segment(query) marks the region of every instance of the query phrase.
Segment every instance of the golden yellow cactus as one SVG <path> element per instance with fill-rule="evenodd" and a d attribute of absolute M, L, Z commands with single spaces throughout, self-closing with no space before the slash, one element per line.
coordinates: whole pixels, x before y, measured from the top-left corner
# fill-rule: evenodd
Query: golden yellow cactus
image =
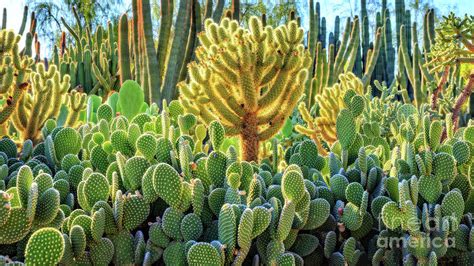
<path fill-rule="evenodd" d="M 356 94 L 363 95 L 364 93 L 364 87 L 362 81 L 353 74 L 351 72 L 339 75 L 340 82 L 330 87 L 325 87 L 320 93 L 315 96 L 316 102 L 319 107 L 318 114 L 313 118 L 303 101 L 298 107 L 300 113 L 307 126 L 299 125 L 295 126 L 295 130 L 300 133 L 306 135 L 314 140 L 318 146 L 319 151 L 323 154 L 327 153 L 321 144 L 321 140 L 325 141 L 330 146 L 337 140 L 336 131 L 336 121 L 338 113 L 344 108 L 344 95 L 349 90 L 353 90 Z"/>
<path fill-rule="evenodd" d="M 66 126 L 74 126 L 78 118 L 79 112 L 85 108 L 86 102 L 86 94 L 73 90 L 68 94 L 70 86 L 70 78 L 66 74 L 61 81 L 59 73 L 55 65 L 50 65 L 48 70 L 46 70 L 44 64 L 40 63 L 36 65 L 36 71 L 31 73 L 29 79 L 29 89 L 19 101 L 16 111 L 12 115 L 12 121 L 14 126 L 19 133 L 22 139 L 30 139 L 35 142 L 40 136 L 40 128 L 44 125 L 45 121 L 51 118 L 57 118 L 60 112 L 61 105 L 65 103 L 68 108 L 68 114 Z"/>
<path fill-rule="evenodd" d="M 198 35 L 201 45 L 196 51 L 197 61 L 189 64 L 190 82 L 179 84 L 181 92 L 180 101 L 187 110 L 197 115 L 206 123 L 218 118 L 224 126 L 228 136 L 240 135 L 243 159 L 249 161 L 258 161 L 259 143 L 268 139 L 278 132 L 296 105 L 304 90 L 304 85 L 308 76 L 307 69 L 312 60 L 302 44 L 304 33 L 295 21 L 275 29 L 269 26 L 263 27 L 262 22 L 256 16 L 249 19 L 249 30 L 240 27 L 237 21 L 232 21 L 227 18 L 223 19 L 219 25 L 210 20 L 205 21 L 205 31 Z"/>
<path fill-rule="evenodd" d="M 31 67 L 34 63 L 33 59 L 20 53 L 19 43 L 21 36 L 10 30 L 2 29 L 0 32 L 0 101 L 0 121 L 1 131 L 3 135 L 7 134 L 6 129 L 7 123 L 10 117 L 16 109 L 17 105 L 27 88 L 26 78 L 31 71 Z"/>

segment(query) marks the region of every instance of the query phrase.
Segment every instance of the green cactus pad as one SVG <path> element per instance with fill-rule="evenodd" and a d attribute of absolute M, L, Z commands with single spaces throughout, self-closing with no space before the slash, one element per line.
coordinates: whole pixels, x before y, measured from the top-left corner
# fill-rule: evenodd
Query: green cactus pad
<path fill-rule="evenodd" d="M 181 225 L 181 221 L 183 217 L 183 213 L 171 207 L 168 207 L 163 214 L 162 219 L 162 224 L 163 232 L 171 238 L 176 239 L 180 239 L 182 238 L 180 229 Z"/>
<path fill-rule="evenodd" d="M 219 150 L 224 140 L 225 132 L 224 128 L 220 122 L 218 121 L 212 121 L 209 125 L 209 133 L 213 149 L 217 151 Z"/>
<path fill-rule="evenodd" d="M 206 164 L 206 168 L 210 179 L 214 185 L 219 187 L 223 185 L 224 183 L 225 178 L 226 174 L 226 169 L 227 159 L 226 157 L 223 153 L 214 151 L 209 154 Z"/>
<path fill-rule="evenodd" d="M 129 190 L 134 191 L 141 187 L 142 179 L 143 175 L 146 171 L 150 164 L 144 157 L 134 156 L 126 161 L 124 168 L 124 174 L 128 184 L 130 185 Z"/>
<path fill-rule="evenodd" d="M 221 266 L 221 256 L 217 250 L 211 244 L 202 242 L 192 245 L 187 254 L 187 261 L 190 266 L 198 266 L 202 265 L 215 266 Z"/>
<path fill-rule="evenodd" d="M 53 140 L 54 144 L 54 148 L 56 156 L 57 161 L 61 162 L 65 155 L 70 154 L 77 154 L 81 147 L 81 138 L 79 134 L 75 129 L 71 128 L 63 128 L 55 135 Z"/>
<path fill-rule="evenodd" d="M 349 184 L 349 183 L 346 177 L 342 175 L 338 174 L 332 176 L 329 181 L 331 189 L 331 190 L 334 194 L 337 200 L 338 199 L 345 199 L 345 193 L 346 189 Z"/>
<path fill-rule="evenodd" d="M 318 199 L 311 200 L 310 204 L 309 215 L 307 221 L 307 222 L 304 228 L 310 230 L 318 228 L 323 225 L 329 216 L 330 212 L 330 205 L 328 201 L 324 199 L 320 198 L 316 198 Z"/>
<path fill-rule="evenodd" d="M 107 201 L 109 197 L 109 184 L 106 178 L 103 174 L 98 173 L 94 173 L 89 176 L 84 185 L 84 193 L 86 201 L 89 206 L 94 206 L 95 203 L 99 201 Z"/>
<path fill-rule="evenodd" d="M 286 171 L 283 175 L 281 183 L 281 189 L 285 200 L 290 201 L 298 202 L 304 194 L 303 193 L 305 190 L 304 180 L 302 175 L 297 171 Z"/>
<path fill-rule="evenodd" d="M 10 208 L 10 213 L 9 217 L 7 221 L 4 225 L 0 227 L 0 244 L 12 244 L 17 242 L 22 239 L 27 235 L 29 231 L 31 226 L 30 222 L 30 218 L 28 215 L 27 211 L 21 208 L 17 207 Z"/>
<path fill-rule="evenodd" d="M 439 153 L 434 156 L 433 161 L 433 172 L 437 180 L 441 180 L 442 182 L 447 181 L 452 181 L 454 178 L 455 162 L 453 156 L 450 155 L 446 153 Z"/>
<path fill-rule="evenodd" d="M 79 225 L 75 225 L 70 229 L 69 234 L 69 236 L 71 243 L 72 250 L 74 255 L 74 257 L 81 257 L 85 251 L 87 243 L 86 235 L 83 228 Z"/>
<path fill-rule="evenodd" d="M 150 211 L 150 206 L 145 201 L 141 195 L 127 195 L 124 199 L 123 221 L 123 225 L 125 229 L 130 231 L 136 228 L 147 219 Z"/>
<path fill-rule="evenodd" d="M 174 208 L 179 208 L 181 201 L 180 197 L 183 187 L 181 179 L 178 173 L 174 168 L 167 164 L 163 163 L 159 163 L 156 167 L 153 176 L 153 186 L 158 196 L 162 198 L 167 204 Z"/>
<path fill-rule="evenodd" d="M 184 239 L 185 243 L 186 242 L 190 240 L 197 240 L 201 235 L 203 231 L 203 226 L 200 217 L 193 213 L 189 213 L 182 218 L 180 228 L 181 234 Z"/>
<path fill-rule="evenodd" d="M 236 245 L 236 241 L 237 225 L 236 216 L 234 210 L 230 204 L 224 204 L 221 209 L 219 214 L 218 225 L 218 233 L 219 241 L 223 244 L 227 245 L 227 253 L 228 255 L 232 254 L 232 250 Z"/>
<path fill-rule="evenodd" d="M 442 183 L 439 181 L 433 176 L 421 176 L 418 183 L 419 191 L 420 195 L 429 203 L 435 203 L 438 199 L 440 196 L 442 192 Z"/>
<path fill-rule="evenodd" d="M 60 196 L 58 190 L 51 188 L 47 190 L 39 197 L 37 209 L 36 208 L 35 222 L 39 224 L 47 224 L 53 221 L 57 214 L 59 210 L 60 202 Z"/>
<path fill-rule="evenodd" d="M 163 248 L 167 247 L 170 241 L 169 237 L 164 233 L 161 222 L 155 222 L 150 225 L 149 230 L 149 240 L 154 244 L 162 248 Z"/>
<path fill-rule="evenodd" d="M 449 216 L 455 218 L 459 221 L 461 219 L 464 212 L 465 204 L 461 193 L 457 190 L 452 190 L 446 194 L 443 199 L 441 205 L 442 215 L 445 216 Z"/>
<path fill-rule="evenodd" d="M 110 265 L 111 262 L 113 258 L 114 252 L 114 246 L 111 240 L 107 238 L 102 238 L 97 241 L 91 244 L 90 253 L 91 260 L 92 260 L 95 265 Z"/>
<path fill-rule="evenodd" d="M 137 151 L 139 151 L 147 160 L 151 161 L 154 157 L 157 152 L 158 148 L 158 144 L 157 140 L 153 135 L 149 134 L 142 134 L 137 140 L 136 145 Z"/>
<path fill-rule="evenodd" d="M 43 228 L 33 233 L 28 241 L 25 254 L 25 263 L 31 265 L 54 265 L 58 263 L 61 259 L 63 255 L 64 251 L 64 239 L 62 235 L 58 230 L 51 228 Z"/>
<path fill-rule="evenodd" d="M 338 139 L 343 149 L 348 150 L 354 141 L 356 137 L 357 132 L 353 114 L 347 109 L 342 109 L 338 115 L 336 122 L 336 131 Z"/>
<path fill-rule="evenodd" d="M 18 190 L 19 197 L 21 202 L 21 206 L 26 207 L 28 204 L 29 191 L 34 179 L 33 174 L 30 167 L 26 166 L 22 166 L 19 170 L 17 175 L 16 182 L 16 186 Z"/>
<path fill-rule="evenodd" d="M 461 141 L 457 141 L 459 142 L 454 143 L 453 148 L 453 155 L 459 166 L 466 163 L 471 160 L 470 159 L 471 157 L 470 148 L 467 142 Z"/>
<path fill-rule="evenodd" d="M 178 242 L 171 242 L 165 250 L 164 249 L 163 256 L 163 260 L 165 264 L 165 265 L 169 265 L 184 266 L 186 262 L 186 257 L 184 244 L 185 243 L 181 242 L 176 241 Z"/>
<path fill-rule="evenodd" d="M 291 229 L 292 224 L 295 216 L 295 203 L 290 201 L 291 202 L 286 202 L 282 209 L 276 232 L 276 239 L 279 241 L 283 241 L 288 235 Z"/>
<path fill-rule="evenodd" d="M 138 83 L 132 80 L 126 80 L 122 85 L 119 91 L 118 102 L 120 106 L 121 114 L 126 117 L 130 120 L 137 115 L 140 111 L 142 104 L 144 101 L 144 93 L 142 89 Z"/>
<path fill-rule="evenodd" d="M 387 226 L 387 228 L 394 230 L 399 227 L 400 227 L 402 223 L 401 218 L 402 220 L 402 216 L 399 209 L 397 204 L 392 201 L 385 204 L 382 209 L 382 219 L 383 223 Z"/>

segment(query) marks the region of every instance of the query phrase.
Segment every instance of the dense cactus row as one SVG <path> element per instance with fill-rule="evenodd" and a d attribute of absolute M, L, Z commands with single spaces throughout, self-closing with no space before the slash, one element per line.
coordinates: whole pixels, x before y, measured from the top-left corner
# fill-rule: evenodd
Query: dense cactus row
<path fill-rule="evenodd" d="M 401 126 L 392 129 L 391 144 L 381 135 L 379 144 L 370 144 L 374 137 L 367 132 L 364 113 L 369 106 L 349 104 L 339 112 L 336 121 L 336 140 L 327 156 L 319 155 L 317 144 L 311 140 L 298 142 L 276 157 L 278 168 L 274 169 L 266 157 L 260 165 L 239 160 L 232 146 L 224 153 L 220 151 L 226 130 L 218 121 L 211 122 L 206 130 L 192 114 L 185 114 L 179 102 L 170 102 L 160 114 L 148 109 L 114 117 L 109 103 L 101 104 L 96 112 L 97 122 L 85 124 L 77 129 L 55 125 L 50 119 L 42 130 L 43 138 L 36 146 L 26 141 L 20 154 L 14 142 L 7 138 L 2 139 L 0 145 L 2 164 L 2 226 L 0 236 L 4 261 L 17 260 L 40 264 L 151 264 L 161 260 L 166 264 L 176 265 L 209 263 L 213 265 L 257 263 L 293 265 L 312 262 L 354 265 L 358 263 L 432 263 L 439 260 L 470 263 L 470 238 L 472 225 L 469 211 L 472 200 L 470 180 L 474 126 L 457 129 L 447 127 L 447 137 L 442 140 L 442 121 L 430 117 L 409 104 L 396 107 L 396 122 Z M 382 237 L 418 241 L 455 239 L 455 244 L 439 247 L 410 246 L 403 256 L 403 247 L 379 246 Z M 120 92 L 142 90 L 138 85 L 126 82 Z M 357 95 L 349 88 L 343 97 L 352 103 Z M 440 222 L 439 227 L 433 228 L 431 221 Z M 383 145 L 390 147 L 386 156 Z"/>
<path fill-rule="evenodd" d="M 76 25 L 66 25 L 75 42 L 67 46 L 64 32 L 51 60 L 33 58 L 34 15 L 24 50 L 19 50 L 20 35 L 6 28 L 4 18 L 0 35 L 0 241 L 0 265 L 370 265 L 401 265 L 474 264 L 474 241 L 472 180 L 474 173 L 474 123 L 469 119 L 473 104 L 466 104 L 474 85 L 474 75 L 469 66 L 472 50 L 472 18 L 444 17 L 435 31 L 433 9 L 424 16 L 422 45 L 403 0 L 395 1 L 396 34 L 392 29 L 386 0 L 376 16 L 376 29 L 371 43 L 366 0 L 361 1 L 361 17 L 348 19 L 342 35 L 338 17 L 334 31 L 326 38 L 326 25 L 318 3 L 310 2 L 310 31 L 307 39 L 293 12 L 288 23 L 274 28 L 255 16 L 248 20 L 248 29 L 239 24 L 239 0 L 224 13 L 225 1 L 207 1 L 202 11 L 199 1 L 179 1 L 176 21 L 172 27 L 174 1 L 161 1 L 160 37 L 155 48 L 148 0 L 133 0 L 132 18 L 123 15 L 118 22 L 109 22 L 107 29 L 83 27 L 75 10 Z"/>

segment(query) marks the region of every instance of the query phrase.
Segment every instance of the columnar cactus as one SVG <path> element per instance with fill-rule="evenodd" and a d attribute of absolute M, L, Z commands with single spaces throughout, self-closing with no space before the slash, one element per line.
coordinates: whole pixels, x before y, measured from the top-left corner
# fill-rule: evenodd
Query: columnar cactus
<path fill-rule="evenodd" d="M 76 29 L 72 27 L 62 18 L 61 19 L 63 24 L 74 39 L 74 43 L 67 45 L 64 31 L 61 40 L 60 47 L 54 46 L 52 62 L 58 67 L 62 80 L 67 74 L 70 78 L 70 83 L 72 88 L 81 88 L 86 94 L 98 94 L 105 98 L 114 90 L 118 90 L 121 84 L 119 79 L 118 72 L 119 66 L 118 45 L 115 39 L 116 31 L 113 24 L 109 22 L 105 31 L 102 26 L 98 26 L 94 34 L 88 26 L 83 26 L 75 8 L 73 6 L 73 11 L 76 22 Z"/>
<path fill-rule="evenodd" d="M 204 122 L 208 123 L 216 118 L 220 119 L 228 135 L 240 135 L 243 159 L 249 161 L 257 161 L 259 143 L 273 136 L 283 125 L 288 115 L 297 103 L 307 76 L 307 68 L 310 62 L 309 54 L 305 52 L 301 42 L 303 38 L 303 31 L 294 21 L 285 26 L 274 29 L 268 26 L 264 28 L 261 21 L 257 17 L 252 17 L 249 22 L 250 32 L 239 27 L 237 22 L 225 19 L 218 25 L 210 20 L 206 21 L 206 32 L 199 35 L 200 40 L 202 45 L 196 53 L 199 63 L 190 63 L 189 70 L 191 79 L 189 83 L 181 83 L 180 88 L 182 95 L 180 99 L 186 109 L 199 115 Z"/>
<path fill-rule="evenodd" d="M 150 0 L 134 0 L 132 4 L 133 18 L 127 23 L 127 17 L 123 14 L 119 28 L 119 41 L 120 69 L 122 82 L 128 78 L 132 78 L 140 83 L 145 93 L 145 101 L 150 104 L 154 102 L 161 106 L 162 100 L 169 102 L 177 97 L 176 84 L 186 78 L 186 66 L 193 56 L 196 44 L 196 35 L 201 29 L 200 1 L 180 1 L 177 15 L 180 19 L 176 20 L 174 27 L 174 37 L 171 33 L 173 18 L 174 1 L 160 1 L 161 21 L 160 25 L 158 46 L 156 49 L 154 44 Z M 223 1 L 219 1 L 214 14 L 218 17 L 214 18 L 218 21 L 222 13 L 222 9 Z M 212 2 L 208 2 L 206 8 L 206 19 L 210 16 L 207 9 L 210 6 L 212 12 Z M 131 72 L 130 64 L 126 64 L 133 60 L 134 64 L 134 73 Z"/>

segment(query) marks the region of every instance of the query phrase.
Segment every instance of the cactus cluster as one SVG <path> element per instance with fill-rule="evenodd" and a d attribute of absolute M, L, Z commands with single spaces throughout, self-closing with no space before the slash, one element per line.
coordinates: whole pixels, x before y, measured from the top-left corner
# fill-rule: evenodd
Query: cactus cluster
<path fill-rule="evenodd" d="M 253 16 L 249 21 L 249 30 L 239 27 L 238 22 L 224 18 L 219 25 L 208 19 L 205 24 L 206 31 L 199 35 L 201 46 L 197 49 L 196 54 L 199 64 L 193 63 L 189 65 L 190 82 L 180 84 L 181 95 L 180 100 L 187 111 L 200 116 L 204 123 L 208 123 L 216 118 L 220 119 L 228 135 L 240 135 L 243 158 L 249 161 L 257 161 L 259 143 L 268 139 L 275 135 L 285 122 L 290 112 L 298 102 L 308 75 L 307 68 L 311 62 L 309 55 L 301 43 L 304 36 L 303 29 L 299 27 L 295 21 L 275 29 L 269 26 L 263 27 L 261 20 Z"/>
<path fill-rule="evenodd" d="M 77 90 L 81 90 L 88 94 L 96 94 L 107 97 L 111 92 L 120 89 L 120 82 L 118 72 L 119 67 L 117 42 L 116 38 L 117 32 L 114 26 L 110 21 L 107 25 L 107 31 L 100 25 L 93 33 L 89 26 L 83 26 L 75 8 L 73 8 L 76 29 L 71 26 L 61 17 L 61 21 L 74 40 L 74 43 L 67 44 L 66 32 L 62 32 L 59 46 L 54 46 L 53 50 L 52 61 L 58 68 L 62 79 L 67 74 L 70 78 L 70 87 Z"/>
<path fill-rule="evenodd" d="M 418 44 L 416 24 L 412 25 L 404 0 L 395 0 L 396 50 L 386 0 L 377 14 L 375 37 L 371 43 L 366 0 L 361 0 L 361 17 L 349 18 L 341 38 L 339 17 L 328 39 L 319 4 L 309 0 L 310 30 L 307 39 L 293 11 L 287 24 L 276 27 L 265 26 L 265 16 L 240 24 L 239 1 L 234 0 L 226 12 L 224 0 L 208 1 L 201 12 L 201 1 L 179 1 L 176 20 L 173 27 L 174 1 L 161 1 L 161 17 L 158 43 L 155 48 L 149 0 L 133 0 L 131 20 L 125 15 L 92 33 L 88 26 L 83 26 L 75 9 L 76 26 L 65 25 L 75 44 L 66 45 L 67 35 L 63 32 L 59 48 L 55 48 L 52 60 L 33 57 L 34 17 L 22 51 L 19 44 L 26 22 L 26 14 L 19 34 L 7 29 L 5 11 L 0 35 L 0 265 L 403 265 L 474 264 L 474 197 L 472 182 L 474 174 L 474 124 L 471 118 L 474 74 L 464 75 L 472 54 L 472 18 L 444 17 L 435 31 L 433 9 L 424 15 L 423 44 Z"/>

